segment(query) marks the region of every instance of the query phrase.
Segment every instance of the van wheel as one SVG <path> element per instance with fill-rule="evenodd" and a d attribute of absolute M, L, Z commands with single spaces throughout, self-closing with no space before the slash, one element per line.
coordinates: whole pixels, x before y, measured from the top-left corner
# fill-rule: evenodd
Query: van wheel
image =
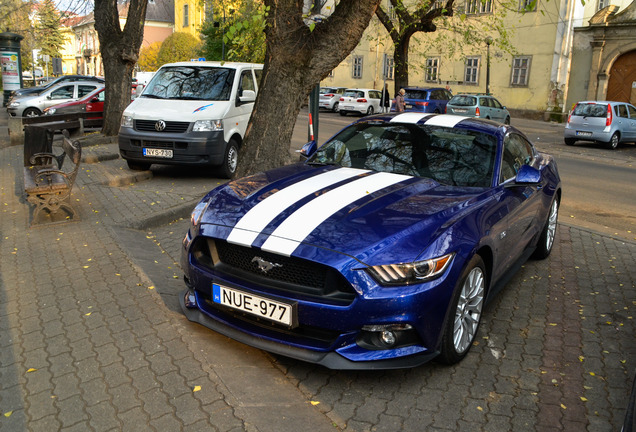
<path fill-rule="evenodd" d="M 127 164 L 129 168 L 129 169 L 137 171 L 144 171 L 149 169 L 151 164 L 147 163 L 137 162 L 129 160 L 127 160 Z"/>
<path fill-rule="evenodd" d="M 609 149 L 614 150 L 618 147 L 619 141 L 619 137 L 618 133 L 614 133 L 611 138 L 607 145 Z"/>
<path fill-rule="evenodd" d="M 237 142 L 233 139 L 231 139 L 228 144 L 225 151 L 223 162 L 219 169 L 219 175 L 224 178 L 230 179 L 235 174 L 238 164 L 238 154 L 239 148 Z"/>

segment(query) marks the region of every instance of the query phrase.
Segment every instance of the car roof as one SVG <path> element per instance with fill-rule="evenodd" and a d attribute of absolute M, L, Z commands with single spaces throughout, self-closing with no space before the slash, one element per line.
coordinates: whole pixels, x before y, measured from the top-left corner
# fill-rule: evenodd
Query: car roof
<path fill-rule="evenodd" d="M 177 66 L 193 66 L 216 67 L 224 67 L 228 68 L 239 67 L 263 67 L 263 64 L 257 63 L 235 62 L 208 61 L 198 61 L 196 62 L 189 61 L 185 62 L 177 62 L 165 64 L 160 67 Z"/>
<path fill-rule="evenodd" d="M 354 122 L 352 124 L 368 122 L 380 121 L 384 123 L 409 123 L 421 125 L 429 125 L 446 127 L 464 129 L 469 129 L 494 135 L 507 133 L 509 131 L 513 131 L 525 137 L 525 134 L 512 126 L 486 119 L 453 115 L 451 114 L 431 114 L 406 112 L 398 113 L 394 113 L 378 114 L 365 117 Z"/>

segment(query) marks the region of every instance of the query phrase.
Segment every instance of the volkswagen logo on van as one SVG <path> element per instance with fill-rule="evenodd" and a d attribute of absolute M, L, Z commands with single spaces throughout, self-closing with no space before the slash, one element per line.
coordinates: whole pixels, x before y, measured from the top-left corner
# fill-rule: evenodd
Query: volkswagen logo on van
<path fill-rule="evenodd" d="M 166 125 L 165 121 L 161 120 L 158 120 L 155 124 L 155 130 L 159 132 L 163 131 L 166 127 Z"/>

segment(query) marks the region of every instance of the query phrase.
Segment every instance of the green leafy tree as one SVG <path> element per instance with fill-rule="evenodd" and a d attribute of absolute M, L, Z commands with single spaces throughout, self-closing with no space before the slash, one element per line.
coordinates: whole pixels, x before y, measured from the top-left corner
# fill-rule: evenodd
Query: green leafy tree
<path fill-rule="evenodd" d="M 195 37 L 188 33 L 182 32 L 175 32 L 163 41 L 159 50 L 158 55 L 157 62 L 159 66 L 167 63 L 181 61 L 188 61 L 199 56 L 200 46 L 200 41 Z"/>
<path fill-rule="evenodd" d="M 20 45 L 21 49 L 22 71 L 29 70 L 32 68 L 32 51 L 35 47 L 35 36 L 29 15 L 35 4 L 33 0 L 24 1 L 22 0 L 0 0 L 0 23 L 2 23 L 2 27 L 0 31 L 4 32 L 7 31 L 18 34 L 24 37 Z"/>
<path fill-rule="evenodd" d="M 61 22 L 60 15 L 53 0 L 43 0 L 39 5 L 37 12 L 37 17 L 35 27 L 36 39 L 40 49 L 40 55 L 49 55 L 49 60 L 47 65 L 50 71 L 53 57 L 61 57 L 60 53 L 65 41 L 64 36 L 60 30 Z M 43 60 L 40 64 L 45 67 Z"/>
<path fill-rule="evenodd" d="M 156 71 L 160 66 L 158 58 L 160 49 L 162 44 L 161 42 L 153 42 L 153 43 L 141 49 L 139 57 L 138 66 L 141 71 Z"/>
<path fill-rule="evenodd" d="M 239 2 L 232 2 L 230 7 L 225 3 L 217 3 L 214 19 L 205 23 L 201 32 L 203 39 L 202 54 L 209 60 L 224 60 L 263 63 L 265 51 L 265 8 L 261 0 L 243 0 Z"/>

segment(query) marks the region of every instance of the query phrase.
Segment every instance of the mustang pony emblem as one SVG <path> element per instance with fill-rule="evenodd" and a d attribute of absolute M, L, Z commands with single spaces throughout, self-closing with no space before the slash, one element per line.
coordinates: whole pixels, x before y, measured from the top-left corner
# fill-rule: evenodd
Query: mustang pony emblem
<path fill-rule="evenodd" d="M 258 266 L 259 270 L 260 270 L 264 273 L 268 272 L 274 268 L 278 267 L 282 267 L 282 265 L 277 263 L 273 263 L 268 261 L 258 256 L 256 256 L 250 261 L 252 262 L 256 262 Z"/>

